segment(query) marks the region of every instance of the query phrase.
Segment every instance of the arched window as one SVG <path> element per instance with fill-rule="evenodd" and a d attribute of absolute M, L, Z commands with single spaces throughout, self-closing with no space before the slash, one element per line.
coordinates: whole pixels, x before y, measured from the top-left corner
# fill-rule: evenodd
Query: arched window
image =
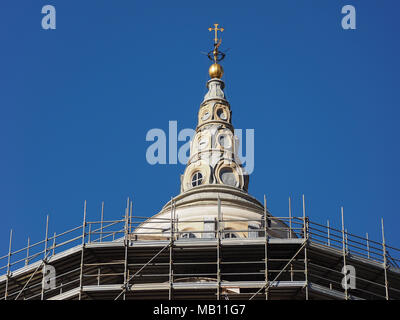
<path fill-rule="evenodd" d="M 198 186 L 202 184 L 203 177 L 201 173 L 201 172 L 198 171 L 194 173 L 192 177 L 192 185 L 193 187 Z"/>

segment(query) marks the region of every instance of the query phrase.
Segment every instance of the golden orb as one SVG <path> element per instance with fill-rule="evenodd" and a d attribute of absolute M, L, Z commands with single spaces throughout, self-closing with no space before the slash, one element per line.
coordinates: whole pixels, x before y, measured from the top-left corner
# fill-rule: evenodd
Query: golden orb
<path fill-rule="evenodd" d="M 209 74 L 211 78 L 222 78 L 224 72 L 222 66 L 216 63 L 215 63 L 211 65 L 209 69 Z"/>

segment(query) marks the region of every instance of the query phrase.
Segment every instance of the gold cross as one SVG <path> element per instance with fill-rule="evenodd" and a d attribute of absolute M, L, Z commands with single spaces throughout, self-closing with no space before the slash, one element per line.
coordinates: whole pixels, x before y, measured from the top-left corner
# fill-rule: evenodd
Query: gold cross
<path fill-rule="evenodd" d="M 208 29 L 210 32 L 214 30 L 215 32 L 215 36 L 214 43 L 217 44 L 218 42 L 218 36 L 217 32 L 219 31 L 222 32 L 225 30 L 221 27 L 222 28 L 218 28 L 219 24 L 214 24 L 215 28 L 211 28 L 211 27 Z"/>

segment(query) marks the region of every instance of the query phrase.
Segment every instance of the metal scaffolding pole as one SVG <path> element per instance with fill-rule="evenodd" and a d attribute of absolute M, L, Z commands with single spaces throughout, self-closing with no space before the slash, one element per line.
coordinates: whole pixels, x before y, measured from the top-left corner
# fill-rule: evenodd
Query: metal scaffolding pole
<path fill-rule="evenodd" d="M 7 300 L 8 292 L 8 286 L 10 275 L 10 265 L 11 257 L 12 239 L 13 231 L 11 228 L 10 232 L 9 249 L 8 257 L 7 268 L 6 280 L 5 291 L 5 300 Z"/>
<path fill-rule="evenodd" d="M 101 207 L 101 215 L 100 230 L 100 242 L 102 242 L 103 234 L 103 227 L 104 211 L 104 202 L 103 200 Z"/>
<path fill-rule="evenodd" d="M 291 198 L 289 195 L 289 234 L 288 238 L 290 239 L 292 234 L 292 217 L 291 202 Z M 293 265 L 291 265 L 290 268 L 291 271 L 290 272 L 291 281 L 293 281 Z"/>
<path fill-rule="evenodd" d="M 47 255 L 48 237 L 48 229 L 49 217 L 47 214 L 46 220 L 46 224 L 45 239 L 45 244 L 44 255 L 44 259 Z"/>
<path fill-rule="evenodd" d="M 291 238 L 292 228 L 292 221 L 291 206 L 291 197 L 289 197 L 289 238 Z"/>
<path fill-rule="evenodd" d="M 29 261 L 29 253 L 30 241 L 30 237 L 28 237 L 27 244 L 27 253 L 25 261 L 25 266 L 28 265 Z"/>
<path fill-rule="evenodd" d="M 268 271 L 268 244 L 267 225 L 267 204 L 266 195 L 264 195 L 264 236 L 265 242 L 264 240 L 265 266 L 265 299 L 268 300 L 269 296 L 269 290 Z"/>
<path fill-rule="evenodd" d="M 383 261 L 384 271 L 385 290 L 385 294 L 386 300 L 389 300 L 389 291 L 387 274 L 387 270 L 388 266 L 387 261 L 387 256 L 385 240 L 384 227 L 383 217 L 382 219 L 381 217 L 382 233 L 382 243 L 383 255 L 384 263 Z"/>
<path fill-rule="evenodd" d="M 170 219 L 170 242 L 169 249 L 170 247 L 169 254 L 169 300 L 173 300 L 173 258 L 174 238 L 174 224 L 175 206 L 174 202 L 171 197 Z"/>
<path fill-rule="evenodd" d="M 345 295 L 345 299 L 348 300 L 348 295 L 347 280 L 346 275 L 347 275 L 346 256 L 346 250 L 345 235 L 344 218 L 343 205 L 341 208 L 342 232 L 342 247 L 343 259 L 344 283 Z"/>
<path fill-rule="evenodd" d="M 47 251 L 48 243 L 48 231 L 49 217 L 47 214 L 46 223 L 45 239 L 45 243 L 44 256 L 43 261 L 44 267 L 46 264 Z M 44 279 L 45 275 L 43 271 L 42 274 L 43 277 L 42 280 L 41 297 L 41 300 L 45 299 L 44 298 Z M 49 252 L 50 254 L 50 251 Z"/>
<path fill-rule="evenodd" d="M 294 279 L 293 264 L 291 264 L 290 267 L 290 278 L 292 282 Z"/>
<path fill-rule="evenodd" d="M 132 215 L 132 211 L 133 203 L 131 200 L 130 205 L 130 210 L 129 225 L 129 233 L 133 232 L 132 231 L 132 221 L 133 223 Z"/>
<path fill-rule="evenodd" d="M 330 245 L 330 223 L 328 219 L 327 221 L 327 243 L 329 247 Z"/>
<path fill-rule="evenodd" d="M 124 235 L 124 247 L 125 251 L 124 258 L 124 283 L 126 283 L 128 278 L 128 273 L 127 275 L 128 269 L 128 247 L 129 243 L 128 236 L 128 231 L 129 225 L 128 227 L 129 209 L 129 205 L 130 201 L 128 196 L 127 202 L 127 206 L 125 212 L 125 216 Z M 126 300 L 126 290 L 123 295 L 123 300 Z"/>
<path fill-rule="evenodd" d="M 56 232 L 54 232 L 53 239 L 53 246 L 52 244 L 53 252 L 52 254 L 54 257 L 55 253 L 56 241 Z"/>
<path fill-rule="evenodd" d="M 220 254 L 221 256 L 220 250 L 221 240 L 220 225 L 221 205 L 221 201 L 219 196 L 218 194 L 217 206 L 218 204 L 217 219 L 217 234 L 216 232 L 217 238 L 217 300 L 220 300 L 220 286 L 221 282 L 220 267 Z"/>
<path fill-rule="evenodd" d="M 304 270 L 305 276 L 305 280 L 306 284 L 305 289 L 305 297 L 307 301 L 309 298 L 309 294 L 308 285 L 309 287 L 308 278 L 308 261 L 307 254 L 308 234 L 308 219 L 306 218 L 305 205 L 305 198 L 303 193 L 302 197 L 303 209 L 303 227 L 304 241 L 305 245 L 304 248 L 304 260 L 305 272 Z"/>
<path fill-rule="evenodd" d="M 80 269 L 80 273 L 79 284 L 80 282 L 79 288 L 80 286 L 79 295 L 79 300 L 83 299 L 82 298 L 83 284 L 83 277 L 84 261 L 84 257 L 85 241 L 85 237 L 86 217 L 86 209 L 87 203 L 85 199 L 84 204 L 84 213 L 82 229 L 82 241 L 81 256 Z"/>

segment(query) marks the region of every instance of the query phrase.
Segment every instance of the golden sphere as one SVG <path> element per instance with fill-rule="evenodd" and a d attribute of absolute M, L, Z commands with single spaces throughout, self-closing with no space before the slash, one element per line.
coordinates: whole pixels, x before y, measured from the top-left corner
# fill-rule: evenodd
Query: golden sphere
<path fill-rule="evenodd" d="M 224 72 L 222 66 L 216 63 L 215 63 L 211 65 L 209 69 L 209 74 L 211 78 L 222 78 L 222 76 Z"/>

